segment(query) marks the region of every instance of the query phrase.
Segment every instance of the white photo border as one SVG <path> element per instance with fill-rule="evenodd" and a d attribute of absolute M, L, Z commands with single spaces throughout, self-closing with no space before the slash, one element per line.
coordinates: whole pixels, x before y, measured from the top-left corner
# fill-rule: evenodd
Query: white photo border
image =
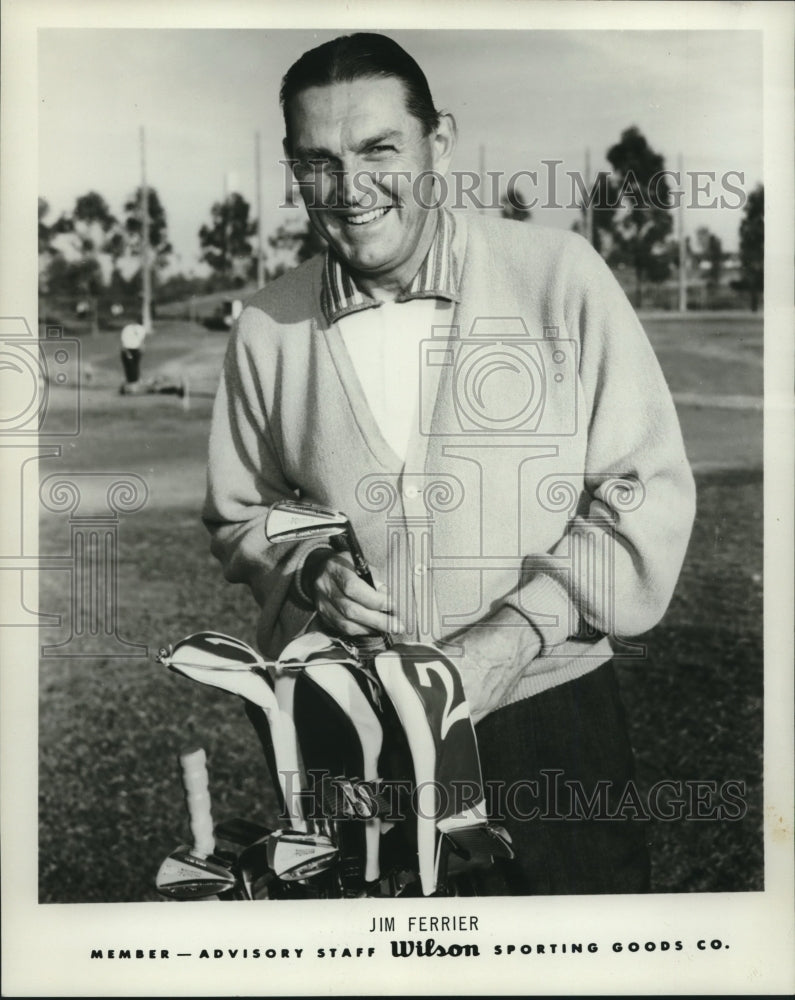
<path fill-rule="evenodd" d="M 652 2 L 602 3 L 505 2 L 305 3 L 122 0 L 114 3 L 5 0 L 2 39 L 2 123 L 0 316 L 25 316 L 35 330 L 37 303 L 33 207 L 37 194 L 37 30 L 46 27 L 260 27 L 488 29 L 504 22 L 518 31 L 543 28 L 761 30 L 764 36 L 764 170 L 766 193 L 765 394 L 765 892 L 747 893 L 423 901 L 424 914 L 479 914 L 482 960 L 441 964 L 405 961 L 397 965 L 385 954 L 350 961 L 314 958 L 315 949 L 340 944 L 368 948 L 372 916 L 408 915 L 417 907 L 411 900 L 285 903 L 269 907 L 138 904 L 37 904 L 37 639 L 25 628 L 0 632 L 2 666 L 2 798 L 3 994 L 7 996 L 182 996 L 347 994 L 569 994 L 790 993 L 795 985 L 793 934 L 793 650 L 792 535 L 793 513 L 792 346 L 793 294 L 792 62 L 793 8 L 788 4 Z M 530 941 L 686 940 L 690 946 L 681 953 L 615 954 L 608 945 L 593 955 L 569 955 L 565 961 L 508 961 L 490 957 L 493 943 L 518 938 Z M 264 961 L 91 961 L 91 948 L 125 947 L 195 953 L 201 948 L 302 948 L 302 959 Z M 697 940 L 721 940 L 729 948 L 695 950 Z"/>

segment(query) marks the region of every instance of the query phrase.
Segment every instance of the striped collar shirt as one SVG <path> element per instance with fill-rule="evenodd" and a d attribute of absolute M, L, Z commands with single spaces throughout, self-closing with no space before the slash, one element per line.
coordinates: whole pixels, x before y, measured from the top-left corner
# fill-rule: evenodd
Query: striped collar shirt
<path fill-rule="evenodd" d="M 453 302 L 459 302 L 457 265 L 452 247 L 455 223 L 451 215 L 445 210 L 440 210 L 437 231 L 425 260 L 408 286 L 397 295 L 395 301 L 400 302 L 424 298 L 439 298 Z M 326 252 L 322 275 L 321 304 L 324 315 L 329 325 L 350 314 L 382 305 L 381 301 L 371 297 L 358 288 L 351 276 L 329 248 Z"/>

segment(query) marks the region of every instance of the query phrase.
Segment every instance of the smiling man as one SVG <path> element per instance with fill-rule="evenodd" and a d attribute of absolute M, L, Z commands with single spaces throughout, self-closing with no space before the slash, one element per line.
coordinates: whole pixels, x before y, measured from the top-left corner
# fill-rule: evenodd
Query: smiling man
<path fill-rule="evenodd" d="M 363 290 L 377 299 L 395 298 L 408 285 L 427 256 L 438 225 L 438 212 L 433 209 L 434 173 L 446 174 L 455 144 L 454 123 L 450 115 L 433 115 L 428 122 L 413 115 L 407 105 L 404 81 L 394 76 L 351 80 L 328 86 L 309 86 L 291 95 L 292 78 L 288 74 L 283 91 L 288 132 L 284 151 L 293 161 L 311 223 Z"/>
<path fill-rule="evenodd" d="M 693 519 L 694 489 L 672 400 L 649 343 L 622 291 L 597 253 L 576 235 L 449 210 L 442 202 L 457 136 L 453 117 L 435 109 L 424 73 L 410 55 L 383 34 L 340 37 L 304 54 L 287 72 L 282 86 L 285 144 L 312 225 L 328 249 L 257 293 L 245 308 L 231 341 L 213 416 L 205 519 L 228 580 L 248 583 L 261 609 L 258 636 L 263 653 L 275 657 L 315 612 L 328 631 L 345 637 L 390 632 L 399 639 L 441 643 L 460 673 L 476 727 L 484 777 L 497 790 L 491 805 L 512 834 L 516 855 L 497 891 L 546 894 L 645 891 L 649 872 L 643 825 L 624 813 L 600 823 L 581 807 L 607 786 L 614 807 L 633 780 L 633 761 L 611 659 L 616 646 L 656 625 L 667 607 L 681 567 Z M 373 589 L 356 576 L 349 559 L 314 540 L 280 548 L 267 544 L 262 527 L 273 502 L 297 496 L 347 512 L 376 578 L 390 583 Z"/>

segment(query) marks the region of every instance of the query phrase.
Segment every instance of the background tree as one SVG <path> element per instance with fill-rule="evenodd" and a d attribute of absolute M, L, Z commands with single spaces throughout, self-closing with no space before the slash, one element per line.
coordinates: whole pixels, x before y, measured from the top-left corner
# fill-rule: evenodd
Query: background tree
<path fill-rule="evenodd" d="M 637 306 L 642 305 L 643 280 L 661 281 L 668 276 L 670 269 L 670 255 L 667 250 L 667 241 L 674 226 L 670 208 L 663 207 L 670 203 L 670 188 L 667 178 L 660 176 L 665 167 L 663 157 L 652 149 L 638 128 L 633 126 L 622 132 L 620 140 L 607 151 L 607 159 L 613 169 L 618 204 L 623 210 L 617 216 L 612 227 L 612 246 L 608 259 L 611 265 L 630 265 L 635 273 Z"/>
<path fill-rule="evenodd" d="M 96 300 L 102 295 L 106 288 L 102 267 L 96 257 L 87 256 L 74 260 L 69 260 L 61 253 L 56 253 L 49 264 L 46 281 L 46 291 L 52 297 L 68 301 L 75 308 L 81 305 L 80 312 L 92 315 L 96 321 Z"/>
<path fill-rule="evenodd" d="M 40 200 L 39 232 L 40 248 L 45 240 L 50 260 L 45 264 L 46 276 L 43 289 L 51 296 L 68 300 L 75 309 L 91 318 L 93 332 L 98 332 L 98 298 L 105 292 L 108 275 L 112 272 L 124 246 L 124 240 L 117 220 L 111 212 L 105 199 L 94 190 L 77 198 L 71 215 L 63 215 L 50 227 L 44 222 L 47 212 L 46 201 Z"/>
<path fill-rule="evenodd" d="M 737 286 L 749 292 L 751 311 L 757 311 L 764 286 L 764 187 L 760 183 L 748 196 L 739 230 L 739 249 L 741 272 L 742 277 Z"/>
<path fill-rule="evenodd" d="M 600 172 L 597 176 L 586 196 L 591 203 L 592 244 L 599 254 L 606 256 L 612 248 L 612 236 L 618 202 L 618 188 L 608 172 Z M 580 207 L 581 219 L 574 222 L 571 229 L 587 237 L 587 206 L 584 202 Z"/>
<path fill-rule="evenodd" d="M 697 256 L 700 264 L 706 264 L 708 268 L 702 268 L 706 273 L 706 281 L 708 289 L 714 289 L 719 285 L 725 257 L 721 240 L 706 227 L 701 226 L 696 230 L 696 242 L 698 247 Z"/>
<path fill-rule="evenodd" d="M 76 235 L 81 255 L 97 257 L 101 254 L 108 254 L 116 259 L 124 249 L 123 239 L 119 227 L 118 221 L 111 212 L 105 199 L 97 192 L 91 191 L 77 198 L 71 217 L 71 231 Z"/>
<path fill-rule="evenodd" d="M 51 251 L 50 241 L 51 237 L 51 226 L 48 226 L 44 221 L 49 213 L 49 205 L 45 198 L 39 197 L 38 200 L 38 254 L 44 254 Z"/>
<path fill-rule="evenodd" d="M 54 257 L 57 252 L 52 245 L 53 231 L 54 227 L 45 221 L 49 213 L 49 205 L 45 198 L 38 197 L 38 286 L 39 296 L 47 295 L 49 288 L 49 271 Z"/>
<path fill-rule="evenodd" d="M 222 202 L 215 203 L 211 210 L 211 224 L 202 226 L 199 232 L 200 245 L 203 250 L 202 259 L 210 265 L 219 277 L 229 284 L 242 284 L 248 274 L 253 251 L 250 238 L 256 232 L 256 222 L 249 219 L 250 206 L 246 199 L 236 192 L 231 194 Z"/>
<path fill-rule="evenodd" d="M 167 264 L 173 248 L 168 239 L 166 212 L 155 188 L 148 187 L 147 203 L 149 232 L 150 261 L 153 266 L 153 273 L 163 269 Z M 140 257 L 142 253 L 143 234 L 142 201 L 142 191 L 139 186 L 124 205 L 124 230 L 127 242 L 127 250 L 132 256 Z"/>
<path fill-rule="evenodd" d="M 314 229 L 305 220 L 298 223 L 287 223 L 280 225 L 268 239 L 269 250 L 268 257 L 267 276 L 270 281 L 325 249 L 325 244 Z M 256 270 L 256 260 L 253 266 Z"/>

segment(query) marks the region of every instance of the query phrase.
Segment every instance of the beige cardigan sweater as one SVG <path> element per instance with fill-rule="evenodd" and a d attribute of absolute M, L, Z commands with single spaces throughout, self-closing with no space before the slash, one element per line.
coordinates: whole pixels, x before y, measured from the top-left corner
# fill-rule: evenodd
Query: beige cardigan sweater
<path fill-rule="evenodd" d="M 418 361 L 421 400 L 405 466 L 380 434 L 336 325 L 327 325 L 320 307 L 322 257 L 314 258 L 261 290 L 248 302 L 232 335 L 213 413 L 204 519 L 228 580 L 248 584 L 260 608 L 258 641 L 265 655 L 276 656 L 312 613 L 295 582 L 312 543 L 271 546 L 263 533 L 269 503 L 295 495 L 347 512 L 376 577 L 387 582 L 412 637 L 440 641 L 508 603 L 522 614 L 521 624 L 541 637 L 542 654 L 515 667 L 516 680 L 502 700 L 505 705 L 589 672 L 615 653 L 642 656 L 642 647 L 625 642 L 657 624 L 670 600 L 682 563 L 694 516 L 695 490 L 672 400 L 651 346 L 627 299 L 599 255 L 580 236 L 537 226 L 459 214 L 453 243 L 461 279 L 453 328 L 429 330 Z"/>

